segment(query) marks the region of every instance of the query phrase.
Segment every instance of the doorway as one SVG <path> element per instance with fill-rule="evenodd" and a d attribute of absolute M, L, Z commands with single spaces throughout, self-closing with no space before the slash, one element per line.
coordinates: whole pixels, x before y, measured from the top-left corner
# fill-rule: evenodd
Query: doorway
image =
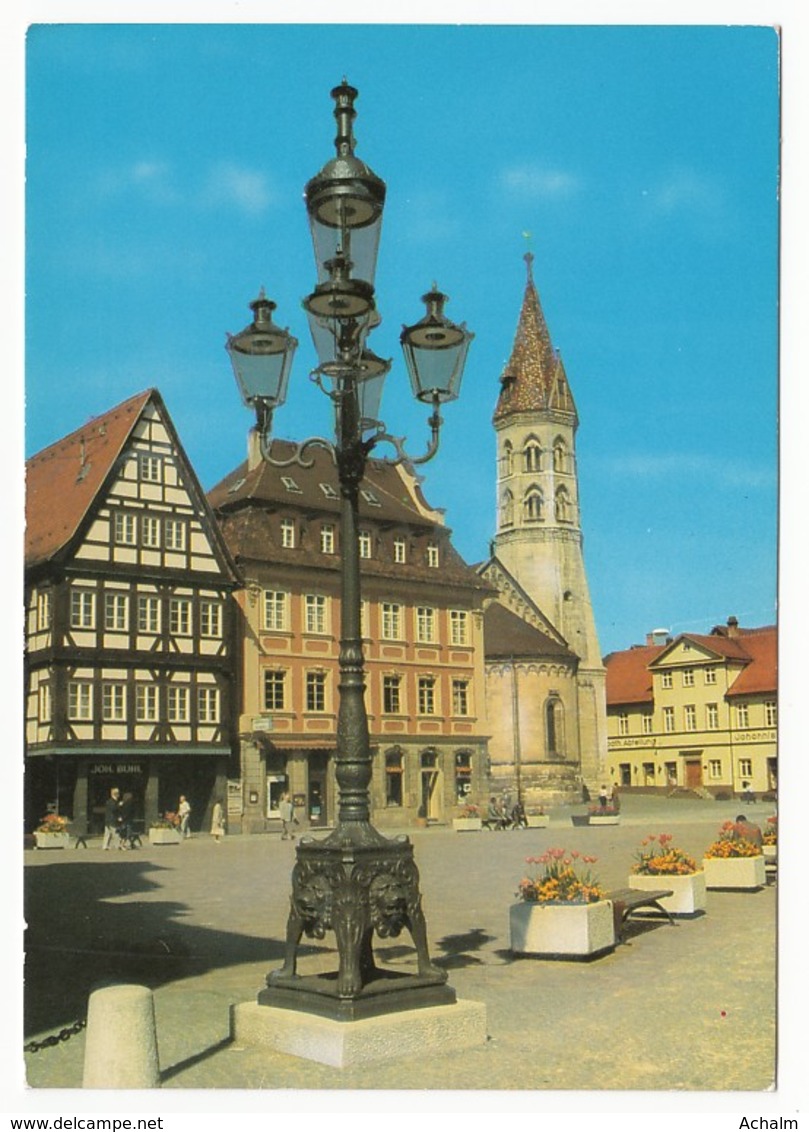
<path fill-rule="evenodd" d="M 690 789 L 697 789 L 702 787 L 703 781 L 702 759 L 701 756 L 697 758 L 687 758 L 684 760 L 685 774 L 685 786 Z"/>
<path fill-rule="evenodd" d="M 421 759 L 421 787 L 419 815 L 429 821 L 439 819 L 441 815 L 440 794 L 438 787 L 440 775 L 437 764 L 439 756 L 435 750 L 422 752 Z"/>

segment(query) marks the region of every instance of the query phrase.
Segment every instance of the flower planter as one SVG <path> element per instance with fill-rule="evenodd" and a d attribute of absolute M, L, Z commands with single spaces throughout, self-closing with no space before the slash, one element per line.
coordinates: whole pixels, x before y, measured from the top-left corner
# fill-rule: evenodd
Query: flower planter
<path fill-rule="evenodd" d="M 760 854 L 752 857 L 722 858 L 704 858 L 703 864 L 707 889 L 731 889 L 754 890 L 764 886 L 766 882 L 764 857 Z"/>
<path fill-rule="evenodd" d="M 527 828 L 547 828 L 550 823 L 549 815 L 529 815 L 526 816 Z"/>
<path fill-rule="evenodd" d="M 554 905 L 523 902 L 512 905 L 509 910 L 511 951 L 519 955 L 532 955 L 549 958 L 563 957 L 578 958 L 591 958 L 613 950 L 616 944 L 612 902 L 605 900 L 589 904 Z"/>
<path fill-rule="evenodd" d="M 453 829 L 457 831 L 480 831 L 483 827 L 481 818 L 470 817 L 462 818 L 454 818 L 452 822 Z"/>
<path fill-rule="evenodd" d="M 762 853 L 766 861 L 777 861 L 777 845 L 769 845 L 765 844 L 762 848 Z"/>
<path fill-rule="evenodd" d="M 589 817 L 589 825 L 593 826 L 600 825 L 616 825 L 620 824 L 620 815 L 616 814 L 591 814 Z"/>
<path fill-rule="evenodd" d="M 34 836 L 36 849 L 64 849 L 69 848 L 71 839 L 69 832 L 51 832 L 35 831 Z"/>
<path fill-rule="evenodd" d="M 179 830 L 168 828 L 150 828 L 148 833 L 150 845 L 167 845 L 180 844 L 183 836 Z"/>
<path fill-rule="evenodd" d="M 658 903 L 672 915 L 694 915 L 705 911 L 707 904 L 705 871 L 699 871 L 691 874 L 630 875 L 628 884 L 630 888 L 648 891 L 659 889 L 672 889 L 674 894 L 670 897 L 662 898 Z"/>

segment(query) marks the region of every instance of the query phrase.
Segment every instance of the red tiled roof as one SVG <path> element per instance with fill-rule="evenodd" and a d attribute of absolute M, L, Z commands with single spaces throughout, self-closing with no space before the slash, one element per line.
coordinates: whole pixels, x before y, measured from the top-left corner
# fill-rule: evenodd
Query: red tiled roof
<path fill-rule="evenodd" d="M 100 416 L 93 418 L 80 428 L 31 457 L 26 463 L 26 506 L 25 563 L 27 568 L 53 558 L 75 535 L 102 485 L 127 441 L 132 429 L 150 398 L 157 392 L 147 389 Z"/>
<path fill-rule="evenodd" d="M 652 690 L 652 674 L 647 667 L 665 650 L 666 646 L 643 646 L 609 654 L 604 660 L 606 668 L 606 699 L 609 706 L 638 703 L 651 703 L 653 699 Z"/>
<path fill-rule="evenodd" d="M 727 693 L 727 697 L 743 696 L 754 694 L 775 693 L 777 689 L 778 663 L 777 628 L 773 626 L 769 626 L 762 630 L 743 632 L 742 641 L 745 649 L 751 659 L 751 663 L 740 673 Z"/>

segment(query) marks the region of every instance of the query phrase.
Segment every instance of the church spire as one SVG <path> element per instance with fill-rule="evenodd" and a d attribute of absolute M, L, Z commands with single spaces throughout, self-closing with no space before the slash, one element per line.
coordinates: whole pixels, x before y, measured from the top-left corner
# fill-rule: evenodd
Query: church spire
<path fill-rule="evenodd" d="M 562 361 L 552 342 L 533 277 L 534 254 L 529 251 L 524 256 L 527 267 L 527 278 L 523 301 L 511 354 L 500 378 L 501 388 L 493 420 L 497 422 L 512 414 L 550 410 L 571 415 L 575 426 L 578 422 L 575 405 Z"/>

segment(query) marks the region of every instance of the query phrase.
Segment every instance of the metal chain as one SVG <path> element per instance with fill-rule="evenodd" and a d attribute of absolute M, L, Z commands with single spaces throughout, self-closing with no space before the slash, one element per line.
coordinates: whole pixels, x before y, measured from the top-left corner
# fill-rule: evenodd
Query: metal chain
<path fill-rule="evenodd" d="M 27 1053 L 36 1053 L 43 1049 L 52 1047 L 68 1040 L 72 1037 L 81 1032 L 86 1026 L 86 1019 L 78 1019 L 72 1026 L 61 1029 L 58 1033 L 50 1035 L 40 1041 L 34 1040 L 24 1045 L 23 1050 Z"/>

